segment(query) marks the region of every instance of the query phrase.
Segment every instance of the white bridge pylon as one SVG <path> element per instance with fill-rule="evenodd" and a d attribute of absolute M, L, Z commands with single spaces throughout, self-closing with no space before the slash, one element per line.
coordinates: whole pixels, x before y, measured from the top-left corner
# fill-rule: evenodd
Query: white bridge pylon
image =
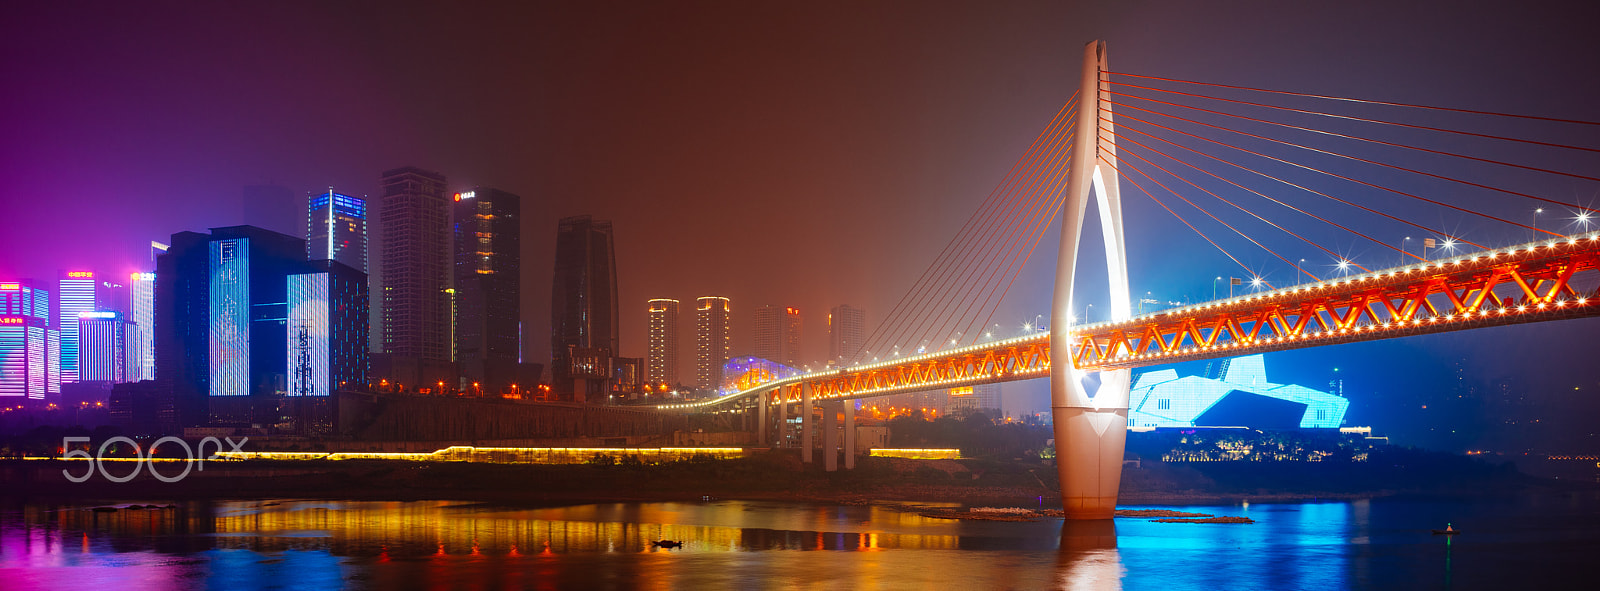
<path fill-rule="evenodd" d="M 1101 81 L 1101 73 L 1107 70 L 1105 42 L 1095 41 L 1085 46 L 1076 134 L 1068 173 L 1067 192 L 1052 305 L 1052 323 L 1067 330 L 1051 330 L 1050 343 L 1056 363 L 1051 363 L 1050 378 L 1051 401 L 1059 479 L 1064 512 L 1069 519 L 1109 519 L 1114 516 L 1125 445 L 1131 371 L 1126 369 L 1099 372 L 1099 387 L 1091 392 L 1085 383 L 1086 373 L 1076 369 L 1070 359 L 1076 332 L 1072 330 L 1073 292 L 1078 251 L 1092 187 L 1097 205 L 1106 260 L 1112 321 L 1128 320 L 1132 315 L 1112 118 L 1109 95 Z"/>

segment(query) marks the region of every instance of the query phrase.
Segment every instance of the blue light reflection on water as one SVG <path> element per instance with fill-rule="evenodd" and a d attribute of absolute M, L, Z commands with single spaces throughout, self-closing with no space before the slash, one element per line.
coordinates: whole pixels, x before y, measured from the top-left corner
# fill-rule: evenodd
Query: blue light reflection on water
<path fill-rule="evenodd" d="M 1280 589 L 1465 587 L 1515 579 L 1561 583 L 1588 572 L 1589 558 L 1600 546 L 1600 500 L 1593 495 L 1549 495 L 1497 500 L 1382 499 L 1339 502 L 1157 507 L 1254 518 L 1255 524 L 1188 524 L 1129 519 L 1096 523 L 951 521 L 888 508 L 768 502 L 626 503 L 528 509 L 449 502 L 382 503 L 374 502 L 191 503 L 178 510 L 95 513 L 83 508 L 41 505 L 0 506 L 0 589 L 84 588 L 129 589 L 506 588 L 729 588 L 849 586 L 853 588 L 1150 588 L 1173 589 L 1260 588 Z M 1427 533 L 1448 520 L 1467 533 L 1453 542 Z M 665 551 L 648 543 L 663 538 L 685 541 L 684 549 Z"/>

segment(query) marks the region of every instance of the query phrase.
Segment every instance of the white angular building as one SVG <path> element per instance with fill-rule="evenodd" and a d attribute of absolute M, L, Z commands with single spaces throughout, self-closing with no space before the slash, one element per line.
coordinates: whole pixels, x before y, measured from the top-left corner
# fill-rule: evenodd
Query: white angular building
<path fill-rule="evenodd" d="M 1225 360 L 1220 379 L 1197 376 L 1180 377 L 1174 369 L 1155 370 L 1138 375 L 1130 393 L 1129 428 L 1242 426 L 1260 428 L 1337 428 L 1341 426 L 1350 401 L 1340 396 L 1292 384 L 1275 384 L 1267 381 L 1263 354 Z"/>

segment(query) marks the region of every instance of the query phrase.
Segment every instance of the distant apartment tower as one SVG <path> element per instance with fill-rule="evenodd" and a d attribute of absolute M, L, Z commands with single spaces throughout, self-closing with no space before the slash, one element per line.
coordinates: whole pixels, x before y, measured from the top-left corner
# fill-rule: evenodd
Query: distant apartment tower
<path fill-rule="evenodd" d="M 448 361 L 450 357 L 449 327 L 450 321 L 446 291 L 449 287 L 448 265 L 450 238 L 448 217 L 450 202 L 445 190 L 446 178 L 441 174 L 408 166 L 384 172 L 380 181 L 382 193 L 380 220 L 383 236 L 381 271 L 382 351 L 391 356 L 416 360 Z"/>
<path fill-rule="evenodd" d="M 792 367 L 800 367 L 801 317 L 798 308 L 765 305 L 755 308 L 753 321 L 754 333 L 754 356 Z"/>
<path fill-rule="evenodd" d="M 865 311 L 846 304 L 842 304 L 831 309 L 828 316 L 827 325 L 829 348 L 829 364 L 846 365 L 854 361 L 860 354 L 865 338 Z"/>
<path fill-rule="evenodd" d="M 607 392 L 606 384 L 612 377 L 612 358 L 617 356 L 618 348 L 619 315 L 613 231 L 610 221 L 597 221 L 586 215 L 559 219 L 556 243 L 555 273 L 552 284 L 552 387 L 558 395 L 581 402 L 586 395 Z"/>
<path fill-rule="evenodd" d="M 78 318 L 79 352 L 79 382 L 95 382 L 122 383 L 127 381 L 126 327 L 121 312 L 107 310 L 81 313 Z"/>
<path fill-rule="evenodd" d="M 678 325 L 680 301 L 672 299 L 653 299 L 648 301 L 647 363 L 645 381 L 649 385 L 678 385 L 679 361 Z"/>
<path fill-rule="evenodd" d="M 55 382 L 56 388 L 51 390 L 53 366 L 50 344 L 55 333 L 49 326 L 50 304 L 48 291 L 21 281 L 0 281 L 0 406 L 16 401 L 43 401 L 48 393 L 59 393 L 59 381 Z"/>
<path fill-rule="evenodd" d="M 100 288 L 93 271 L 63 271 L 59 280 L 53 325 L 61 331 L 60 352 L 61 383 L 73 383 L 79 381 L 79 368 L 80 346 L 78 318 L 81 313 L 97 311 L 100 307 Z"/>
<path fill-rule="evenodd" d="M 499 392 L 518 382 L 518 364 L 521 358 L 520 330 L 521 322 L 520 293 L 520 197 L 498 189 L 479 187 L 454 194 L 453 212 L 454 252 L 454 290 L 453 294 L 455 354 L 466 382 L 477 383 L 479 392 Z"/>
<path fill-rule="evenodd" d="M 731 354 L 730 300 L 724 297 L 701 297 L 696 300 L 697 311 L 696 374 L 696 386 L 702 390 L 711 390 L 721 387 L 723 380 L 723 368 Z"/>
<path fill-rule="evenodd" d="M 132 359 L 128 367 L 128 381 L 154 380 L 155 374 L 154 334 L 155 336 L 154 310 L 155 274 L 147 272 L 131 274 L 129 282 L 130 305 L 129 343 L 128 347 Z"/>
<path fill-rule="evenodd" d="M 368 272 L 367 253 L 367 207 L 364 199 L 338 193 L 330 190 L 309 195 L 307 205 L 307 224 L 306 228 L 307 256 L 309 260 L 333 260 L 364 274 Z"/>

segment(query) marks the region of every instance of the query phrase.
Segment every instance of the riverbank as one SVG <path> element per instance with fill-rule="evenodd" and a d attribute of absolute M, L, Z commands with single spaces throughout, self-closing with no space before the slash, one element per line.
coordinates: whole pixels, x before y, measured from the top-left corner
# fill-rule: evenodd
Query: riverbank
<path fill-rule="evenodd" d="M 1054 467 L 1036 462 L 977 460 L 914 460 L 862 457 L 855 470 L 826 472 L 816 465 L 802 465 L 797 452 L 762 452 L 748 458 L 676 462 L 657 465 L 530 465 L 442 462 L 376 461 L 245 461 L 209 462 L 175 482 L 162 482 L 145 471 L 128 482 L 111 482 L 98 473 L 85 482 L 71 483 L 61 472 L 80 475 L 89 467 L 85 462 L 0 460 L 0 495 L 18 499 L 53 499 L 143 501 L 296 498 L 395 501 L 441 499 L 537 505 L 609 502 L 696 501 L 709 498 L 843 503 L 935 503 L 973 506 L 1060 507 Z M 1523 492 L 1577 488 L 1593 489 L 1594 485 L 1536 479 L 1493 465 L 1470 470 L 1450 465 L 1451 479 L 1429 474 L 1440 469 L 1414 465 L 1221 463 L 1197 466 L 1148 462 L 1124 469 L 1120 500 L 1125 504 L 1202 504 L 1368 498 L 1401 494 L 1460 495 L 1515 495 Z M 182 464 L 153 464 L 170 479 L 182 470 Z M 131 462 L 107 465 L 114 477 L 131 472 Z"/>

